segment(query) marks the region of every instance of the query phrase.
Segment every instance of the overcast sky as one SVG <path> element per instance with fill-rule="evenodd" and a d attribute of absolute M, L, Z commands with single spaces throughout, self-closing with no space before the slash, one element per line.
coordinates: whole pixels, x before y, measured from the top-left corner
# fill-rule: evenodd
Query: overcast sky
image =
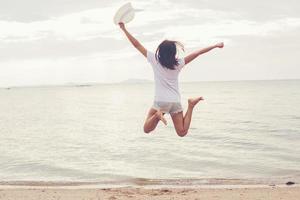
<path fill-rule="evenodd" d="M 250 0 L 245 1 L 235 0 L 143 0 L 132 0 L 133 7 L 140 10 L 136 15 L 134 20 L 127 25 L 128 30 L 149 50 L 154 51 L 159 43 L 164 39 L 173 39 L 181 41 L 186 47 L 185 55 L 192 51 L 221 41 L 225 41 L 225 48 L 215 50 L 211 53 L 204 55 L 191 63 L 182 71 L 180 79 L 184 81 L 231 80 L 266 79 L 300 79 L 300 2 L 296 0 Z M 113 24 L 113 17 L 116 9 L 128 1 L 114 0 L 0 0 L 0 87 L 31 85 L 39 85 L 96 82 L 117 82 L 132 78 L 137 79 L 153 79 L 152 69 L 143 56 L 138 53 L 129 43 L 118 27 Z"/>

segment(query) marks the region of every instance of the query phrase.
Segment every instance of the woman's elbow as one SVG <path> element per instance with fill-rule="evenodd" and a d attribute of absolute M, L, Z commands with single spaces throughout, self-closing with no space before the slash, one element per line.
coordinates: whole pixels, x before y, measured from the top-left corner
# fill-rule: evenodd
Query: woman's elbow
<path fill-rule="evenodd" d="M 138 49 L 140 46 L 141 45 L 137 42 L 135 42 L 134 41 L 133 46 Z"/>

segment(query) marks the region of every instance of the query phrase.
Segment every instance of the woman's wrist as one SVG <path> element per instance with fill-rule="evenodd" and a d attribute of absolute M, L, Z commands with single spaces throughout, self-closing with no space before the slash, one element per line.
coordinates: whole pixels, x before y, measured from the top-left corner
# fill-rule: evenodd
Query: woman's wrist
<path fill-rule="evenodd" d="M 120 29 L 124 31 L 126 30 L 125 25 L 125 24 L 121 22 L 120 24 L 119 22 Z"/>

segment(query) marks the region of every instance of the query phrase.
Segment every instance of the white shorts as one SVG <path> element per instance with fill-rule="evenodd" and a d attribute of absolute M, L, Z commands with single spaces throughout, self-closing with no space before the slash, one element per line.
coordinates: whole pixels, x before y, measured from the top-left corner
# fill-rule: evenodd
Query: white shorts
<path fill-rule="evenodd" d="M 183 111 L 182 107 L 180 102 L 166 102 L 154 101 L 152 108 L 156 109 L 154 110 L 159 110 L 164 113 L 175 114 Z"/>

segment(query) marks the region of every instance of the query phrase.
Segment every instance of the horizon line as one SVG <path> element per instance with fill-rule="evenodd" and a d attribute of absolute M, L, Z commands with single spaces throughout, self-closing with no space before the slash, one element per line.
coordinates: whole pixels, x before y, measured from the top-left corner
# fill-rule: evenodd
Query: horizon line
<path fill-rule="evenodd" d="M 99 85 L 106 85 L 125 84 L 149 84 L 149 83 L 153 84 L 154 82 L 153 80 L 145 79 L 126 79 L 126 80 L 115 82 L 93 82 L 73 83 L 69 83 L 55 84 L 51 84 L 31 85 L 26 85 L 6 86 L 0 86 L 0 89 L 4 89 L 21 88 L 34 88 L 53 87 L 65 87 L 63 86 L 70 87 L 85 87 Z M 229 82 L 258 81 L 296 81 L 300 80 L 300 78 L 294 78 L 290 79 L 254 79 L 234 80 L 218 80 L 188 81 L 181 81 L 181 83 L 189 83 L 208 82 Z"/>

